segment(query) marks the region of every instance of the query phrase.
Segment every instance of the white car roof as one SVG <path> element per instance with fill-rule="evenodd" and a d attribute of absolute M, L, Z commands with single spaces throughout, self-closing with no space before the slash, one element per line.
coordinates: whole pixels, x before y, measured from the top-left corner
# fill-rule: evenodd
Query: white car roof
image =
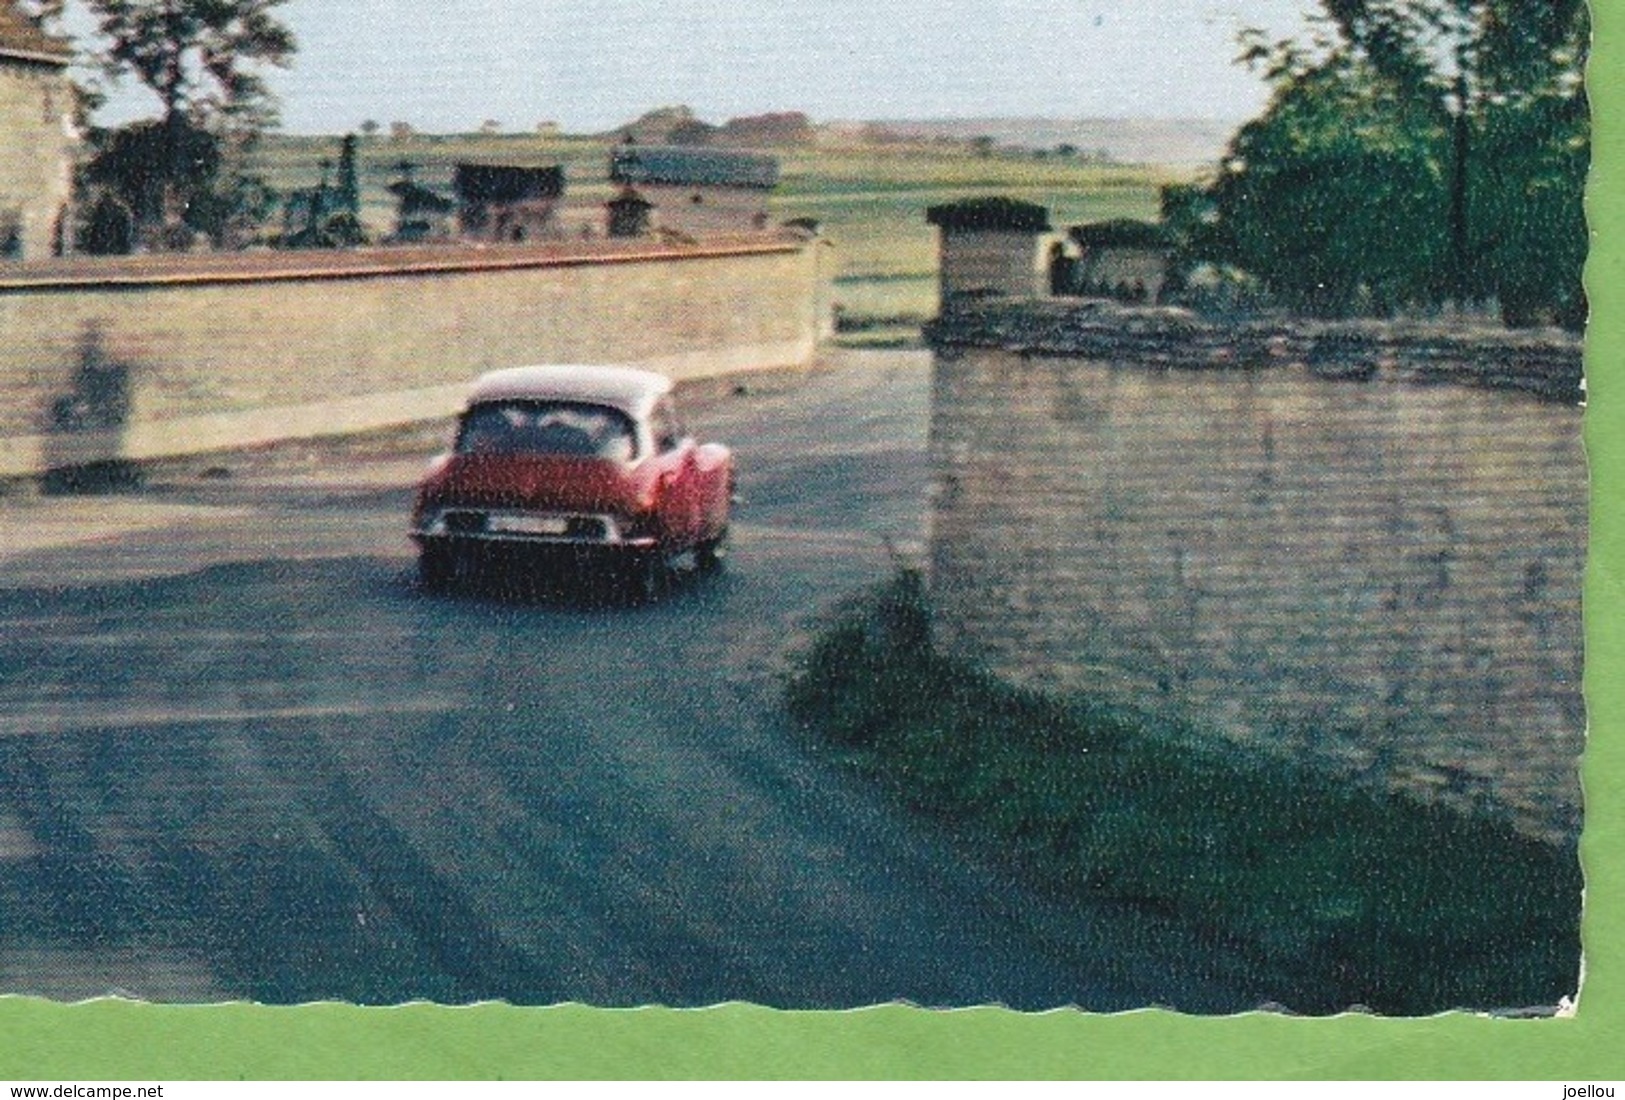
<path fill-rule="evenodd" d="M 621 366 L 574 364 L 523 366 L 492 371 L 480 376 L 473 384 L 467 404 L 509 400 L 567 400 L 609 405 L 640 418 L 673 387 L 671 380 L 655 372 Z"/>

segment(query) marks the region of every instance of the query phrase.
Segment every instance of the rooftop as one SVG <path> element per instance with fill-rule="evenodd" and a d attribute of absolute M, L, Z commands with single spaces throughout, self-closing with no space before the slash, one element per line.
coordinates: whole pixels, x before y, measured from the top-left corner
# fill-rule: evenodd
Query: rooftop
<path fill-rule="evenodd" d="M 1127 218 L 1088 223 L 1073 227 L 1069 234 L 1074 241 L 1083 246 L 1154 249 L 1167 247 L 1170 243 L 1168 232 L 1162 224 Z"/>
<path fill-rule="evenodd" d="M 984 231 L 1015 231 L 1048 232 L 1051 228 L 1048 209 L 1043 206 L 1003 196 L 985 196 L 928 207 L 926 222 L 944 229 Z"/>
<path fill-rule="evenodd" d="M 455 165 L 454 188 L 465 201 L 488 203 L 509 203 L 541 198 L 557 198 L 563 194 L 565 187 L 564 168 L 558 165 L 530 166 L 466 163 Z"/>
<path fill-rule="evenodd" d="M 0 0 L 0 56 L 29 61 L 64 66 L 72 62 L 73 50 L 68 41 L 47 35 L 10 0 Z"/>
<path fill-rule="evenodd" d="M 748 153 L 670 146 L 620 145 L 611 152 L 610 177 L 614 183 L 641 184 L 663 184 L 681 186 L 723 186 L 766 190 L 777 186 L 780 167 L 776 158 Z"/>

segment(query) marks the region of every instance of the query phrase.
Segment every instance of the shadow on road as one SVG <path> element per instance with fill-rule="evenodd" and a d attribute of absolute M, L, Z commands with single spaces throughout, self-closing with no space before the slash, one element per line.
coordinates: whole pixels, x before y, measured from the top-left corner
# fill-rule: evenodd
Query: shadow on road
<path fill-rule="evenodd" d="M 497 565 L 442 584 L 428 584 L 412 569 L 400 575 L 399 583 L 413 595 L 426 599 L 485 603 L 507 606 L 530 606 L 582 611 L 652 611 L 701 596 L 709 589 L 728 583 L 726 569 L 703 569 L 690 565 L 676 566 L 663 575 L 652 588 L 640 584 L 634 579 L 602 569 L 576 568 L 536 570 L 517 565 Z"/>
<path fill-rule="evenodd" d="M 560 882 L 597 874 L 596 862 L 562 867 L 557 850 L 618 800 L 613 781 L 588 803 L 558 793 L 594 754 L 582 748 L 615 724 L 604 708 L 617 678 L 639 682 L 638 646 L 668 654 L 685 614 L 726 579 L 684 571 L 658 602 L 630 607 L 599 590 L 502 578 L 456 594 L 427 597 L 397 559 L 357 558 L 220 564 L 181 576 L 61 590 L 0 589 L 0 991 L 72 999 L 121 990 L 143 999 L 179 1001 L 245 997 L 274 1004 L 329 999 L 371 1003 L 641 999 L 666 978 L 616 983 L 615 975 L 514 939 L 513 924 Z M 613 906 L 613 898 L 584 887 L 564 908 Z M 21 629 L 50 603 L 50 631 Z M 596 843 L 617 859 L 614 830 Z"/>

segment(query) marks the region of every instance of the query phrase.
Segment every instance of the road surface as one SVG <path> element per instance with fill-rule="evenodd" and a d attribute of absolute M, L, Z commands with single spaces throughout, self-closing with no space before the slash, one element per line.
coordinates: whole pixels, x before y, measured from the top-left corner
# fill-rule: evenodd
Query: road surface
<path fill-rule="evenodd" d="M 1178 929 L 1121 908 L 1083 908 L 1035 893 L 810 749 L 777 709 L 788 653 L 834 602 L 887 575 L 895 552 L 923 537 L 930 362 L 922 353 L 846 353 L 818 370 L 691 388 L 688 420 L 740 453 L 742 504 L 731 563 L 719 576 L 690 576 L 650 607 L 495 592 L 430 595 L 417 590 L 404 529 L 412 484 L 441 433 L 404 433 L 384 443 L 292 447 L 156 470 L 138 490 L 97 497 L 0 498 L 0 991 L 72 1000 L 111 993 L 156 1001 L 404 1001 L 702 1005 L 737 999 L 781 1007 L 842 1008 L 902 1000 L 932 1006 L 1244 1009 L 1257 1002 L 1240 967 Z"/>

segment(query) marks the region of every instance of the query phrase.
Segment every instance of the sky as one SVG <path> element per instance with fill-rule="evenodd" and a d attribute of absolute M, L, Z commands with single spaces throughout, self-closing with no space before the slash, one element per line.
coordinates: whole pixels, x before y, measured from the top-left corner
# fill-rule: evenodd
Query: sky
<path fill-rule="evenodd" d="M 1194 117 L 1241 119 L 1256 113 L 1266 94 L 1258 79 L 1233 63 L 1238 29 L 1257 24 L 1284 36 L 1301 27 L 1307 0 L 744 0 L 551 0 L 466 0 L 426 5 L 419 0 L 289 0 L 278 10 L 299 41 L 291 69 L 268 71 L 286 131 L 324 133 L 401 120 L 430 133 L 472 130 L 489 118 L 514 131 L 555 120 L 569 133 L 608 130 L 656 106 L 686 104 L 708 122 L 770 111 L 800 110 L 817 120 L 1018 117 Z M 154 112 L 152 97 L 133 85 L 115 96 L 102 119 L 120 121 Z"/>

